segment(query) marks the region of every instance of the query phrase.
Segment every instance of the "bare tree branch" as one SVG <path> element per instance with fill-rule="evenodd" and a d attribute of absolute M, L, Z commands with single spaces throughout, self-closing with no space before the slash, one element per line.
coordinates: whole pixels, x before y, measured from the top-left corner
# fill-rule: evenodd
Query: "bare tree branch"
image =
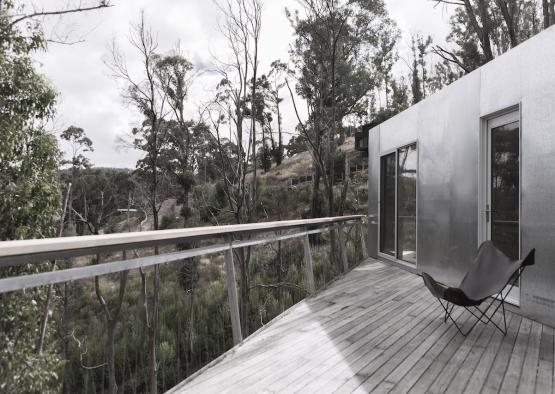
<path fill-rule="evenodd" d="M 445 60 L 455 64 L 465 71 L 468 74 L 471 70 L 466 67 L 462 61 L 452 52 L 445 49 L 438 45 L 436 45 L 432 50 L 432 52 L 436 54 Z"/>
<path fill-rule="evenodd" d="M 464 2 L 460 1 L 450 0 L 428 0 L 436 3 L 434 6 L 435 7 L 441 4 L 447 4 L 451 5 L 464 6 Z"/>
<path fill-rule="evenodd" d="M 84 12 L 106 8 L 114 6 L 106 0 L 102 0 L 99 4 L 95 6 L 85 7 L 80 7 L 63 10 L 45 11 L 37 11 L 21 16 L 16 17 L 15 19 L 10 22 L 10 26 L 14 26 L 16 24 L 28 19 L 39 17 L 48 16 L 56 16 L 68 14 Z"/>

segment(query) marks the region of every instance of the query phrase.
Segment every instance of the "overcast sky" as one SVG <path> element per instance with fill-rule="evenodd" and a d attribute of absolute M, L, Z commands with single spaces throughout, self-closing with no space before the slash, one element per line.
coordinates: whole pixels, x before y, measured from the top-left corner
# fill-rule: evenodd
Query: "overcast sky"
<path fill-rule="evenodd" d="M 61 20 L 49 21 L 49 34 L 70 34 L 73 39 L 83 38 L 84 42 L 73 45 L 61 45 L 51 44 L 47 52 L 37 56 L 41 71 L 48 77 L 59 93 L 58 104 L 58 114 L 53 125 L 54 131 L 60 131 L 71 125 L 82 127 L 93 141 L 95 150 L 90 156 L 95 166 L 133 167 L 140 155 L 132 149 L 122 149 L 117 137 L 128 135 L 130 130 L 141 121 L 141 116 L 125 104 L 120 95 L 121 88 L 113 79 L 103 61 L 109 57 L 111 41 L 115 39 L 128 57 L 129 63 L 133 66 L 133 55 L 126 40 L 129 33 L 129 24 L 137 21 L 143 9 L 148 22 L 157 33 L 160 53 L 168 53 L 179 40 L 182 49 L 197 69 L 210 70 L 215 56 L 222 56 L 222 39 L 218 29 L 218 12 L 212 0 L 111 0 L 115 7 L 85 14 L 68 16 Z M 385 0 L 391 17 L 395 20 L 403 34 L 400 52 L 405 57 L 411 33 L 429 34 L 438 42 L 443 41 L 448 32 L 448 11 L 441 7 L 434 8 L 431 0 Z M 274 59 L 287 60 L 289 46 L 292 40 L 292 31 L 284 11 L 286 7 L 293 9 L 297 7 L 296 0 L 265 0 L 263 12 L 260 67 L 264 73 Z M 215 87 L 215 77 L 207 73 L 196 81 L 192 88 L 189 101 L 189 116 L 194 117 L 201 102 L 209 98 Z M 283 115 L 285 128 L 292 130 L 297 122 L 289 99 L 285 101 Z M 67 4 L 67 0 L 41 0 L 46 10 Z M 396 72 L 408 74 L 408 69 L 400 62 Z"/>

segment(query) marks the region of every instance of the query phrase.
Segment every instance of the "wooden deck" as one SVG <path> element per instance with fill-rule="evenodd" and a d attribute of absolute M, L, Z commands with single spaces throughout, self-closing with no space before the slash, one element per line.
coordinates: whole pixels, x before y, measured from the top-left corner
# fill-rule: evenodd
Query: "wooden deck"
<path fill-rule="evenodd" d="M 424 287 L 420 277 L 395 267 L 369 260 L 318 295 L 295 306 L 214 362 L 172 390 L 179 393 L 317 392 L 442 393 L 490 393 L 494 392 L 553 393 L 554 359 L 554 332 L 552 328 L 508 312 L 508 333 L 506 338 L 492 326 L 479 325 L 467 338 L 462 337 L 452 325 L 443 323 L 441 308 Z M 463 321 L 468 318 L 466 313 L 461 316 Z"/>

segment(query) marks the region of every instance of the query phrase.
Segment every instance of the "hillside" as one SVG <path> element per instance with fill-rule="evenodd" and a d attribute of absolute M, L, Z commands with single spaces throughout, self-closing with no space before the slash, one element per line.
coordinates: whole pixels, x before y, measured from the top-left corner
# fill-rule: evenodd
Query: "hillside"
<path fill-rule="evenodd" d="M 280 166 L 275 166 L 265 173 L 260 170 L 258 176 L 265 181 L 267 185 L 290 184 L 302 183 L 311 179 L 313 168 L 312 158 L 310 152 L 306 151 L 285 159 Z M 347 154 L 352 172 L 363 170 L 367 169 L 367 156 L 362 153 L 354 149 L 354 137 L 348 137 L 343 144 L 338 147 L 338 151 Z"/>

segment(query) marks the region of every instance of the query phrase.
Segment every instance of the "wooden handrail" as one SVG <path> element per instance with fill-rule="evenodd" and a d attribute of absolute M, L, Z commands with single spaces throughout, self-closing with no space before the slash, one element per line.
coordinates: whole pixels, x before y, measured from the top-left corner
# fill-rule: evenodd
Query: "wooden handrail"
<path fill-rule="evenodd" d="M 9 266 L 29 262 L 60 259 L 68 257 L 101 253 L 111 250 L 123 250 L 195 239 L 225 237 L 224 243 L 126 260 L 83 266 L 0 279 L 0 294 L 7 292 L 87 278 L 183 260 L 198 256 L 225 252 L 225 257 L 228 297 L 234 344 L 240 343 L 243 339 L 241 331 L 235 271 L 233 259 L 233 249 L 254 246 L 294 238 L 304 237 L 304 247 L 308 293 L 312 295 L 315 291 L 315 285 L 310 246 L 309 235 L 333 230 L 338 238 L 343 270 L 348 271 L 348 265 L 343 226 L 348 225 L 355 225 L 359 227 L 360 239 L 364 258 L 365 240 L 360 226 L 365 216 L 361 215 L 348 216 L 233 225 L 204 227 L 88 236 L 0 242 L 0 266 Z M 233 240 L 233 235 L 273 232 L 303 227 L 301 232 L 282 234 L 257 239 Z"/>
<path fill-rule="evenodd" d="M 157 245 L 177 243 L 183 241 L 253 233 L 261 233 L 310 226 L 321 226 L 362 219 L 363 215 L 346 216 L 296 220 L 266 222 L 256 223 L 216 226 L 137 232 L 131 232 L 102 235 L 95 235 L 10 241 L 0 242 L 0 266 L 8 266 L 44 260 L 65 258 L 133 248 L 139 248 Z"/>

